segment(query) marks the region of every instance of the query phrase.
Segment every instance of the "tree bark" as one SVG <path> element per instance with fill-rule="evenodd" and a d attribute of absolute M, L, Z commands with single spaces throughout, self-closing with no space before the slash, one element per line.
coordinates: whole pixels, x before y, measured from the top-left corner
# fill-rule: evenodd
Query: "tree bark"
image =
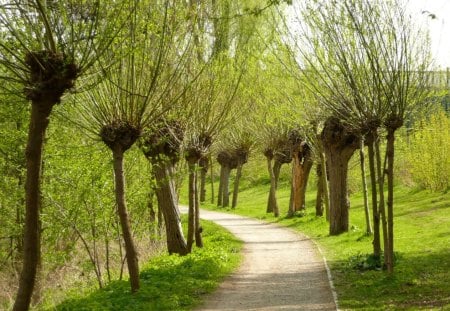
<path fill-rule="evenodd" d="M 210 170 L 211 186 L 211 204 L 214 204 L 214 180 L 213 165 L 212 156 L 210 152 L 209 159 Z"/>
<path fill-rule="evenodd" d="M 233 210 L 237 205 L 237 202 L 238 196 L 240 179 L 242 175 L 242 169 L 243 165 L 240 163 L 239 163 L 236 170 L 236 174 L 234 182 L 234 187 L 232 201 L 232 206 Z"/>
<path fill-rule="evenodd" d="M 206 198 L 206 177 L 208 170 L 208 163 L 209 161 L 207 157 L 202 157 L 199 162 L 200 172 L 200 202 L 205 202 Z"/>
<path fill-rule="evenodd" d="M 195 194 L 196 176 L 195 171 L 196 167 L 195 163 L 188 162 L 189 170 L 188 193 L 188 220 L 187 243 L 187 249 L 189 254 L 192 250 L 192 246 L 194 241 L 195 230 L 196 226 L 195 219 Z"/>
<path fill-rule="evenodd" d="M 305 210 L 306 206 L 306 195 L 307 185 L 311 168 L 312 168 L 313 162 L 309 153 L 307 152 L 295 152 L 293 158 L 292 178 L 291 197 L 289 207 L 288 216 L 292 217 L 294 213 L 301 210 Z"/>
<path fill-rule="evenodd" d="M 349 206 L 347 178 L 348 176 L 348 162 L 350 157 L 344 155 L 337 151 L 330 151 L 327 152 L 327 160 L 329 164 L 330 186 L 330 235 L 336 235 L 348 231 L 349 217 Z"/>
<path fill-rule="evenodd" d="M 367 235 L 371 235 L 373 231 L 372 230 L 370 215 L 369 205 L 368 198 L 368 192 L 366 178 L 365 160 L 364 145 L 364 137 L 361 137 L 360 146 L 360 164 L 362 181 L 363 193 L 364 207 L 366 226 L 366 233 Z"/>
<path fill-rule="evenodd" d="M 194 197 L 195 207 L 195 211 L 194 209 L 195 215 L 195 239 L 196 247 L 202 248 L 203 246 L 202 232 L 203 230 L 201 226 L 200 213 L 200 205 L 199 198 L 198 194 L 197 183 L 195 183 L 194 193 L 195 193 Z"/>
<path fill-rule="evenodd" d="M 302 165 L 303 177 L 300 190 L 300 196 L 301 202 L 300 209 L 305 211 L 306 207 L 306 194 L 310 172 L 312 168 L 313 164 L 313 161 L 310 156 L 308 156 L 304 159 L 304 163 Z"/>
<path fill-rule="evenodd" d="M 231 170 L 231 168 L 227 165 L 222 165 L 223 172 L 222 181 L 221 179 L 222 189 L 222 206 L 224 207 L 228 207 L 229 205 L 229 181 Z"/>
<path fill-rule="evenodd" d="M 274 191 L 269 191 L 269 195 L 266 212 L 268 213 L 272 213 L 273 211 L 273 206 L 277 205 L 276 191 L 277 191 L 279 179 L 280 174 L 283 163 L 275 159 L 273 163 L 273 171 L 275 179 L 275 187 Z"/>
<path fill-rule="evenodd" d="M 157 163 L 153 163 L 153 171 L 157 185 L 156 192 L 159 208 L 163 214 L 166 230 L 167 245 L 169 254 L 178 253 L 176 254 L 185 255 L 188 253 L 186 241 L 183 234 L 178 206 L 177 197 L 172 176 L 173 165 L 169 162 L 159 161 Z"/>
<path fill-rule="evenodd" d="M 269 195 L 269 200 L 272 199 L 269 202 L 270 205 L 275 217 L 279 217 L 279 209 L 277 200 L 276 195 L 276 190 L 277 186 L 276 175 L 275 176 L 274 170 L 272 166 L 272 162 L 271 158 L 267 157 L 267 164 L 270 177 L 271 184 L 270 189 L 271 195 Z M 274 165 L 275 167 L 275 162 Z"/>
<path fill-rule="evenodd" d="M 324 149 L 327 163 L 327 169 L 329 170 L 330 202 L 330 235 L 336 235 L 348 231 L 349 217 L 349 209 L 350 203 L 348 197 L 348 187 L 347 183 L 348 171 L 348 163 L 354 152 L 359 146 L 359 137 L 353 131 L 353 130 L 337 118 L 331 117 L 326 120 L 321 136 L 322 142 Z"/>
<path fill-rule="evenodd" d="M 316 216 L 323 216 L 323 210 L 324 192 L 324 188 L 322 174 L 322 170 L 321 165 L 319 162 L 316 167 L 317 183 L 316 204 L 315 208 L 316 212 Z"/>
<path fill-rule="evenodd" d="M 219 182 L 218 197 L 217 206 L 220 207 L 224 206 L 223 205 L 223 188 L 224 172 L 224 168 L 221 164 L 220 169 L 220 175 Z"/>
<path fill-rule="evenodd" d="M 115 184 L 115 190 L 117 209 L 120 221 L 126 251 L 127 265 L 130 277 L 131 291 L 136 292 L 140 289 L 139 278 L 138 255 L 134 243 L 130 226 L 128 214 L 126 206 L 125 195 L 125 181 L 123 167 L 123 157 L 124 153 L 121 145 L 117 144 L 113 149 Z"/>
<path fill-rule="evenodd" d="M 320 135 L 317 135 L 317 139 L 320 152 L 320 156 L 321 170 L 322 170 L 321 174 L 322 182 L 324 189 L 324 206 L 326 219 L 329 223 L 330 217 L 329 213 L 330 209 L 330 197 L 329 192 L 328 175 L 327 170 L 326 157 L 324 151 L 323 145 L 321 140 Z"/>
<path fill-rule="evenodd" d="M 14 311 L 28 310 L 33 292 L 36 279 L 37 268 L 39 264 L 40 252 L 40 233 L 39 226 L 41 173 L 42 154 L 46 129 L 49 123 L 49 118 L 53 105 L 52 103 L 46 103 L 32 102 L 30 121 L 26 151 L 26 166 L 27 168 L 25 190 L 26 188 L 25 211 L 24 246 L 23 251 L 23 265 L 19 282 L 19 288 L 13 308 Z"/>
<path fill-rule="evenodd" d="M 394 231 L 393 233 L 394 225 L 394 216 L 393 212 L 394 194 L 394 170 L 395 136 L 395 129 L 388 128 L 387 132 L 387 145 L 386 149 L 387 159 L 387 188 L 388 192 L 387 205 L 387 209 L 388 215 L 387 219 L 388 223 L 388 251 L 385 255 L 385 264 L 387 268 L 388 272 L 392 274 L 394 271 Z"/>
<path fill-rule="evenodd" d="M 381 155 L 379 145 L 379 140 L 375 140 L 375 148 L 376 164 L 378 180 L 378 193 L 379 195 L 378 210 L 381 217 L 381 225 L 383 234 L 383 238 L 384 254 L 388 253 L 389 245 L 387 227 L 386 212 L 385 208 L 384 185 L 384 170 L 381 163 Z"/>
<path fill-rule="evenodd" d="M 289 217 L 292 217 L 296 211 L 299 211 L 301 207 L 301 185 L 303 177 L 303 172 L 301 168 L 301 161 L 299 156 L 299 152 L 294 152 L 292 163 L 292 171 L 291 194 L 289 207 L 288 214 Z"/>
<path fill-rule="evenodd" d="M 371 134 L 368 143 L 368 151 L 369 165 L 371 184 L 371 195 L 372 207 L 373 229 L 373 256 L 377 259 L 379 259 L 381 255 L 380 232 L 380 214 L 378 208 L 377 178 L 377 174 L 375 166 L 375 161 L 374 146 L 375 140 L 379 140 L 378 139 L 376 132 Z"/>

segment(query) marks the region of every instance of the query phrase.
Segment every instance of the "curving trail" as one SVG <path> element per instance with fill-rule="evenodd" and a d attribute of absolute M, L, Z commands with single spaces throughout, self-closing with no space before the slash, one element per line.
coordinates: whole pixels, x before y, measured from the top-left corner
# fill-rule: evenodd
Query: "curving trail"
<path fill-rule="evenodd" d="M 244 258 L 241 267 L 221 284 L 217 291 L 206 298 L 204 304 L 195 310 L 321 310 L 337 310 L 323 260 L 314 244 L 307 238 L 288 229 L 235 215 L 202 210 L 201 218 L 213 221 L 227 229 L 244 242 L 243 254 Z"/>

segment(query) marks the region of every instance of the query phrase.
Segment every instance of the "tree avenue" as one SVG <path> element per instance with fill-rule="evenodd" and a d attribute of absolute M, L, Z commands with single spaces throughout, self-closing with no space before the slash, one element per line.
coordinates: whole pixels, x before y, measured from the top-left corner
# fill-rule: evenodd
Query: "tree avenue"
<path fill-rule="evenodd" d="M 448 104 L 441 106 L 449 92 L 433 66 L 427 31 L 415 25 L 403 1 L 365 0 L 319 1 L 194 0 L 58 1 L 43 0 L 9 1 L 0 3 L 0 222 L 0 288 L 5 288 L 5 294 L 0 294 L 0 309 L 25 310 L 61 303 L 69 287 L 94 280 L 101 289 L 129 275 L 129 293 L 136 299 L 147 294 L 145 286 L 154 281 L 140 270 L 165 251 L 172 258 L 208 257 L 208 239 L 201 222 L 200 206 L 237 212 L 249 202 L 242 201 L 241 189 L 265 188 L 262 212 L 280 220 L 289 219 L 293 223 L 311 212 L 324 223 L 330 236 L 343 236 L 355 229 L 350 216 L 360 210 L 350 208 L 350 196 L 360 192 L 365 235 L 371 238 L 370 252 L 376 268 L 393 275 L 396 258 L 394 227 L 397 185 L 408 179 L 434 192 L 449 190 L 450 163 L 445 155 L 448 146 Z M 180 211 L 179 203 L 188 205 L 186 218 Z"/>

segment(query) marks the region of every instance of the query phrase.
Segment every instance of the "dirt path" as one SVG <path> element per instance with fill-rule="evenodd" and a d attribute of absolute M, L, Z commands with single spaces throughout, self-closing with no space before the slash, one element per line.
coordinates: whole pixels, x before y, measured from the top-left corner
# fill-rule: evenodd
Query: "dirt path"
<path fill-rule="evenodd" d="M 201 215 L 203 219 L 211 220 L 226 228 L 245 243 L 243 248 L 244 260 L 238 271 L 229 277 L 220 285 L 219 289 L 205 300 L 207 301 L 196 310 L 336 310 L 335 304 L 323 260 L 314 244 L 307 238 L 290 230 L 244 217 L 228 214 L 202 210 Z"/>

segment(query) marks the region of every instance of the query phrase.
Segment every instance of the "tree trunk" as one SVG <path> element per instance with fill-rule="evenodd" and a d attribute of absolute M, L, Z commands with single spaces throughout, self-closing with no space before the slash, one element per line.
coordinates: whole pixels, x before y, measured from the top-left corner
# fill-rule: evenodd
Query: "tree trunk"
<path fill-rule="evenodd" d="M 318 137 L 319 141 L 321 169 L 322 170 L 321 174 L 322 182 L 324 189 L 324 206 L 326 219 L 329 223 L 330 219 L 330 198 L 329 191 L 328 176 L 327 169 L 326 158 L 325 154 L 323 150 L 323 146 L 321 142 L 320 137 Z"/>
<path fill-rule="evenodd" d="M 267 157 L 267 164 L 270 177 L 271 185 L 270 189 L 271 195 L 269 195 L 269 200 L 272 199 L 269 203 L 273 212 L 275 217 L 279 217 L 279 209 L 277 200 L 276 195 L 276 191 L 277 185 L 276 176 L 274 170 L 272 166 L 272 161 L 270 157 Z M 274 162 L 274 166 L 275 168 L 275 164 Z"/>
<path fill-rule="evenodd" d="M 388 253 L 389 245 L 387 227 L 386 212 L 385 208 L 384 187 L 384 170 L 381 163 L 381 155 L 379 145 L 379 140 L 375 140 L 375 148 L 376 164 L 378 180 L 378 193 L 379 195 L 378 210 L 381 217 L 381 225 L 383 234 L 384 254 Z"/>
<path fill-rule="evenodd" d="M 360 146 L 360 162 L 362 181 L 363 193 L 364 207 L 366 226 L 366 233 L 367 235 L 371 235 L 373 231 L 372 230 L 371 222 L 370 218 L 370 214 L 368 198 L 368 192 L 366 178 L 365 160 L 364 145 L 364 137 L 361 137 Z"/>
<path fill-rule="evenodd" d="M 113 149 L 115 184 L 115 190 L 117 209 L 120 221 L 125 246 L 128 270 L 130 276 L 131 292 L 137 292 L 140 286 L 139 281 L 139 274 L 138 257 L 131 230 L 129 220 L 125 199 L 125 184 L 123 166 L 123 157 L 124 153 L 122 147 L 118 144 L 116 144 Z"/>
<path fill-rule="evenodd" d="M 311 168 L 312 168 L 313 162 L 309 154 L 304 154 L 301 152 L 295 152 L 294 154 L 292 163 L 293 163 L 292 173 L 291 196 L 289 207 L 288 216 L 292 217 L 296 211 L 305 210 L 306 204 L 306 196 L 307 184 Z"/>
<path fill-rule="evenodd" d="M 236 170 L 236 176 L 234 182 L 234 186 L 232 202 L 232 206 L 233 210 L 237 205 L 237 202 L 238 196 L 240 179 L 242 175 L 242 166 L 244 166 L 240 163 L 239 163 Z"/>
<path fill-rule="evenodd" d="M 371 134 L 370 138 L 368 142 L 368 150 L 369 166 L 371 182 L 371 194 L 372 206 L 373 228 L 373 256 L 377 259 L 379 259 L 381 255 L 380 232 L 380 216 L 378 208 L 377 179 L 377 175 L 375 165 L 375 161 L 374 146 L 375 140 L 379 140 L 378 139 L 376 132 Z"/>
<path fill-rule="evenodd" d="M 211 185 L 211 204 L 214 204 L 214 180 L 213 165 L 212 156 L 210 153 L 209 158 L 210 171 Z"/>
<path fill-rule="evenodd" d="M 196 226 L 195 221 L 195 195 L 196 175 L 195 173 L 196 167 L 195 163 L 188 162 L 189 170 L 188 193 L 188 220 L 187 243 L 187 249 L 189 254 L 192 250 L 192 246 L 194 241 L 195 230 Z"/>
<path fill-rule="evenodd" d="M 300 202 L 301 202 L 300 207 L 301 211 L 306 209 L 306 194 L 308 183 L 310 172 L 312 168 L 313 164 L 313 160 L 308 156 L 304 159 L 304 163 L 302 165 L 303 177 L 300 190 Z"/>
<path fill-rule="evenodd" d="M 322 170 L 321 165 L 319 162 L 316 167 L 317 183 L 316 205 L 315 208 L 316 212 L 316 216 L 323 216 L 323 210 L 324 192 L 324 188 L 322 176 Z"/>
<path fill-rule="evenodd" d="M 200 219 L 200 205 L 199 198 L 198 194 L 197 183 L 195 183 L 194 193 L 195 193 L 194 197 L 195 207 L 195 211 L 194 209 L 195 215 L 195 237 L 196 247 L 202 248 L 203 246 L 202 233 L 203 230 L 201 226 Z M 197 180 L 197 176 L 195 176 L 196 178 Z M 195 174 L 197 175 L 197 172 Z"/>
<path fill-rule="evenodd" d="M 207 157 L 202 157 L 199 162 L 200 170 L 200 202 L 205 202 L 206 198 L 206 176 L 208 171 L 208 167 L 209 161 Z"/>
<path fill-rule="evenodd" d="M 302 181 L 304 177 L 301 165 L 299 154 L 298 152 L 294 152 L 292 163 L 292 174 L 291 193 L 291 197 L 289 207 L 288 216 L 292 217 L 297 210 L 298 212 L 301 208 L 301 193 Z"/>
<path fill-rule="evenodd" d="M 218 207 L 222 207 L 223 205 L 223 187 L 224 173 L 224 168 L 221 164 L 220 169 L 219 187 L 218 192 L 218 200 L 217 205 Z"/>
<path fill-rule="evenodd" d="M 348 197 L 348 187 L 347 183 L 348 171 L 348 163 L 354 152 L 359 146 L 359 137 L 353 131 L 351 127 L 349 127 L 339 119 L 334 117 L 329 117 L 326 121 L 321 136 L 322 144 L 325 152 L 327 168 L 329 172 L 330 200 L 330 235 L 335 235 L 348 231 L 349 217 L 349 209 L 350 203 Z"/>
<path fill-rule="evenodd" d="M 228 207 L 229 205 L 229 181 L 230 177 L 231 169 L 228 165 L 224 165 L 222 166 L 223 170 L 223 176 L 220 177 L 224 178 L 221 180 L 222 188 L 222 206 L 224 207 Z"/>
<path fill-rule="evenodd" d="M 387 257 L 385 253 L 385 264 L 387 268 L 388 272 L 392 274 L 394 271 L 394 234 L 393 230 L 394 226 L 394 216 L 393 212 L 394 194 L 394 166 L 395 144 L 395 129 L 389 128 L 388 127 L 386 152 L 387 156 L 387 187 L 388 191 L 387 208 L 388 215 L 387 219 L 388 223 L 388 248 Z"/>
<path fill-rule="evenodd" d="M 275 160 L 274 159 L 273 167 L 273 171 L 275 179 L 275 187 L 274 191 L 269 191 L 269 195 L 267 207 L 267 213 L 272 213 L 273 211 L 273 206 L 277 205 L 276 192 L 278 187 L 278 183 L 281 170 L 283 163 L 279 161 Z"/>
<path fill-rule="evenodd" d="M 20 277 L 19 284 L 19 288 L 13 308 L 14 311 L 19 311 L 28 310 L 33 292 L 40 255 L 39 208 L 40 210 L 40 176 L 42 159 L 42 155 L 45 133 L 49 123 L 49 117 L 54 103 L 47 103 L 33 102 L 31 112 L 26 153 L 27 170 L 26 175 L 26 200 L 24 237 L 23 266 Z"/>
<path fill-rule="evenodd" d="M 183 234 L 178 206 L 177 197 L 172 176 L 173 165 L 169 162 L 161 161 L 153 164 L 153 171 L 157 185 L 156 192 L 159 208 L 163 214 L 166 230 L 167 245 L 169 254 L 178 253 L 176 254 L 185 255 L 188 253 L 186 241 Z"/>
<path fill-rule="evenodd" d="M 330 191 L 330 235 L 336 235 L 348 231 L 349 217 L 349 206 L 347 178 L 348 176 L 348 162 L 350 158 L 338 151 L 327 150 L 327 160 L 329 165 Z"/>

